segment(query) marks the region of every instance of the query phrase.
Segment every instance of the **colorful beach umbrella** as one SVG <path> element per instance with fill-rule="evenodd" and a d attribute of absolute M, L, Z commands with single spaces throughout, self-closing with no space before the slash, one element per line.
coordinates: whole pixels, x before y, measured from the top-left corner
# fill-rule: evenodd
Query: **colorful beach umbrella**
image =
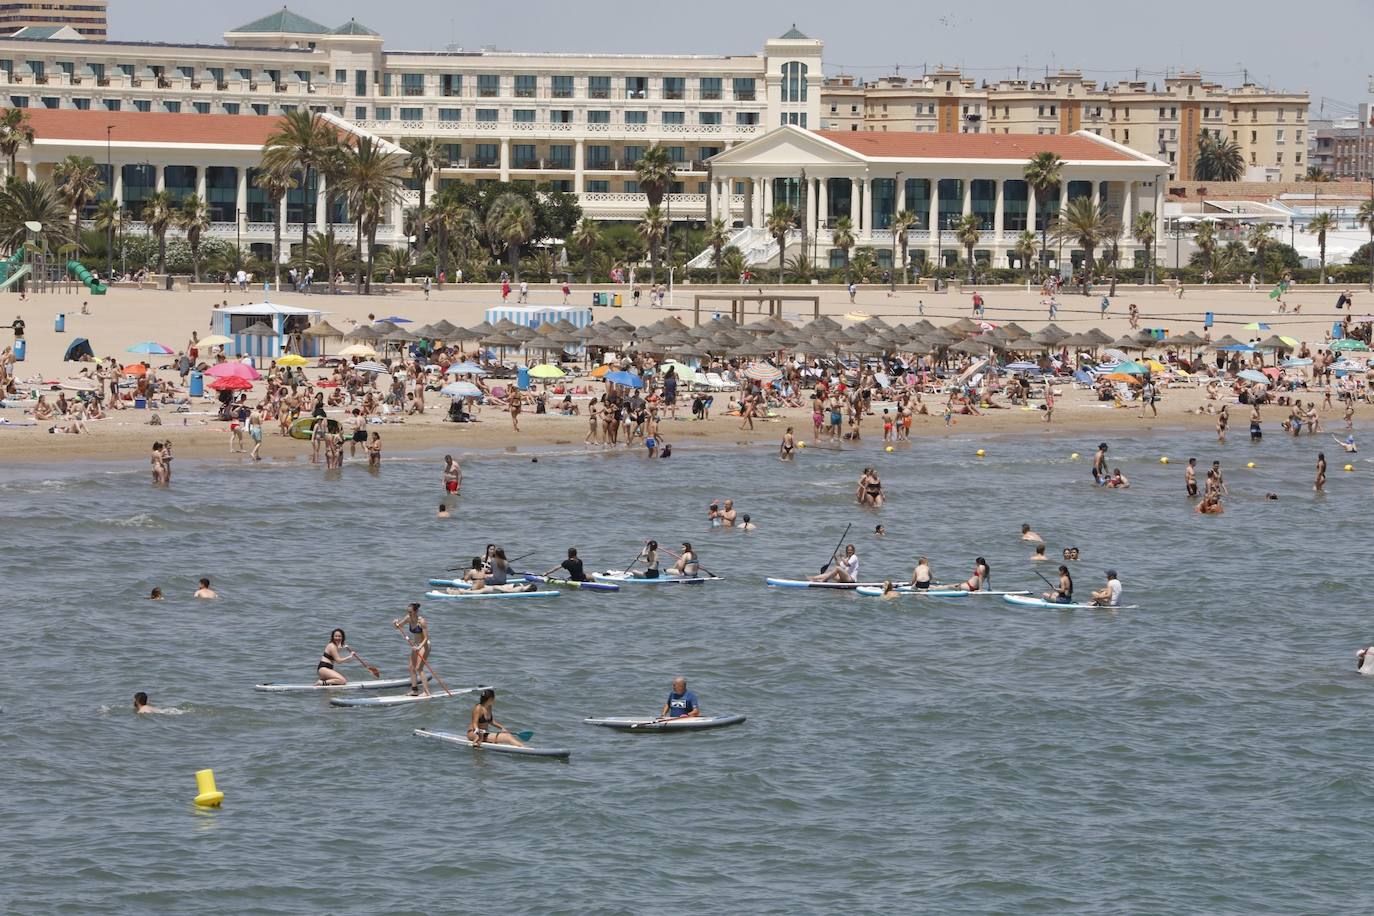
<path fill-rule="evenodd" d="M 479 388 L 471 382 L 465 381 L 455 381 L 443 387 L 440 393 L 445 396 L 453 398 L 481 398 L 482 394 Z"/>
<path fill-rule="evenodd" d="M 1117 373 L 1131 375 L 1143 375 L 1150 372 L 1150 368 L 1140 363 L 1133 361 L 1124 361 L 1113 369 Z"/>
<path fill-rule="evenodd" d="M 1332 342 L 1330 348 L 1334 351 L 1345 351 L 1362 352 L 1370 350 L 1369 346 L 1360 340 L 1352 338 L 1342 338 Z"/>
<path fill-rule="evenodd" d="M 602 379 L 610 372 L 612 371 L 612 366 L 608 363 L 596 367 L 589 373 L 592 378 Z"/>
<path fill-rule="evenodd" d="M 1243 326 L 1244 329 L 1249 330 L 1270 330 L 1270 325 L 1262 322 L 1251 322 Z"/>
<path fill-rule="evenodd" d="M 644 382 L 642 378 L 632 373 L 623 371 L 607 372 L 604 377 L 604 381 L 636 389 L 644 387 Z"/>
<path fill-rule="evenodd" d="M 446 369 L 446 374 L 453 375 L 471 375 L 480 376 L 488 374 L 482 367 L 475 363 L 468 361 L 451 365 Z"/>
<path fill-rule="evenodd" d="M 275 362 L 277 366 L 292 367 L 299 367 L 308 365 L 309 360 L 298 354 L 287 354 L 278 358 Z"/>
<path fill-rule="evenodd" d="M 357 364 L 353 367 L 356 371 L 381 374 L 390 374 L 391 371 L 385 365 L 374 362 L 365 362 Z"/>
<path fill-rule="evenodd" d="M 537 365 L 528 370 L 529 377 L 539 379 L 553 379 L 565 377 L 566 373 L 561 369 L 554 365 L 545 363 Z"/>
<path fill-rule="evenodd" d="M 1243 380 L 1254 383 L 1268 385 L 1270 380 L 1262 373 L 1258 371 L 1247 369 L 1239 372 L 1237 377 Z"/>
<path fill-rule="evenodd" d="M 783 373 L 777 367 L 765 362 L 752 364 L 745 369 L 743 375 L 753 380 L 767 383 L 776 381 L 782 378 Z"/>
<path fill-rule="evenodd" d="M 218 377 L 208 385 L 215 390 L 244 390 L 251 389 L 252 385 L 251 381 L 245 378 L 234 376 Z"/>
<path fill-rule="evenodd" d="M 151 341 L 140 342 L 127 348 L 126 352 L 139 354 L 152 355 L 171 355 L 174 351 L 162 344 Z"/>
<path fill-rule="evenodd" d="M 197 340 L 197 346 L 205 348 L 220 346 L 226 346 L 233 343 L 233 339 L 223 335 L 212 335 Z"/>
<path fill-rule="evenodd" d="M 205 374 L 217 378 L 237 377 L 250 381 L 256 380 L 261 377 L 257 370 L 249 364 L 237 361 L 231 361 L 217 364 L 206 370 Z"/>
<path fill-rule="evenodd" d="M 123 374 L 127 376 L 144 376 L 147 372 L 147 366 L 141 364 L 133 364 L 124 366 L 122 370 Z"/>

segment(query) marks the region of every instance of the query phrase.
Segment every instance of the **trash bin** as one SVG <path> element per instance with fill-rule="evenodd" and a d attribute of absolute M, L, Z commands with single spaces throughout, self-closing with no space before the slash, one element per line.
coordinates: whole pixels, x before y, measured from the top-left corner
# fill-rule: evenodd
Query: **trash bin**
<path fill-rule="evenodd" d="M 606 295 L 599 292 L 594 292 L 592 295 L 592 306 L 602 306 L 606 305 Z"/>
<path fill-rule="evenodd" d="M 55 333 L 64 333 L 65 329 L 65 313 L 58 313 L 55 318 Z"/>
<path fill-rule="evenodd" d="M 1204 328 L 1211 328 L 1214 324 L 1214 313 L 1210 311 L 1205 312 Z"/>
<path fill-rule="evenodd" d="M 520 390 L 524 391 L 529 389 L 530 383 L 529 370 L 525 367 L 520 367 L 517 371 L 517 384 Z"/>
<path fill-rule="evenodd" d="M 168 292 L 174 289 L 174 277 L 170 274 L 165 277 L 165 288 Z"/>
<path fill-rule="evenodd" d="M 190 397 L 202 397 L 204 394 L 204 388 L 203 375 L 199 370 L 190 372 L 189 393 Z"/>
<path fill-rule="evenodd" d="M 622 307 L 622 299 L 621 294 L 617 293 L 613 295 L 613 307 L 617 308 Z"/>
<path fill-rule="evenodd" d="M 16 338 L 14 344 L 14 353 L 16 361 L 24 361 L 26 358 L 26 349 L 27 343 L 24 338 Z"/>

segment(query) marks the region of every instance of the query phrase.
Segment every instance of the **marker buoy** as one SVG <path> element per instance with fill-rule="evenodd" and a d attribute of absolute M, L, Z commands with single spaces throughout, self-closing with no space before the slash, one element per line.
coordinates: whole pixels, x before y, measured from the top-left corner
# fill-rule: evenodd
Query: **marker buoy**
<path fill-rule="evenodd" d="M 1252 461 L 1253 462 L 1248 462 L 1246 466 L 1247 468 L 1252 469 L 1256 467 L 1256 463 Z"/>
<path fill-rule="evenodd" d="M 804 441 L 798 441 L 797 443 L 797 447 L 800 448 L 805 448 L 806 446 L 806 442 Z"/>
<path fill-rule="evenodd" d="M 894 450 L 893 446 L 889 445 L 890 446 L 886 446 L 885 451 L 888 453 L 892 453 Z"/>
<path fill-rule="evenodd" d="M 1355 469 L 1353 464 L 1346 464 L 1343 469 L 1347 472 L 1353 472 Z"/>
<path fill-rule="evenodd" d="M 1168 465 L 1170 459 L 1166 456 L 1160 456 L 1159 463 Z"/>
<path fill-rule="evenodd" d="M 975 453 L 977 457 L 984 457 L 985 453 L 984 449 L 979 448 Z"/>
<path fill-rule="evenodd" d="M 1070 455 L 1070 459 L 1075 461 L 1080 459 L 1079 453 L 1075 452 Z"/>
<path fill-rule="evenodd" d="M 198 793 L 194 800 L 194 804 L 199 807 L 219 807 L 225 794 L 217 789 L 213 769 L 203 769 L 195 773 Z"/>

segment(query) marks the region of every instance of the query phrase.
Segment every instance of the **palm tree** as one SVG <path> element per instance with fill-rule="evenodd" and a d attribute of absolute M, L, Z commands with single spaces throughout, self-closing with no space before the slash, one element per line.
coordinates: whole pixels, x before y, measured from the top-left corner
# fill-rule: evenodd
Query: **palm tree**
<path fill-rule="evenodd" d="M 1014 247 L 1014 251 L 1022 260 L 1028 285 L 1031 281 L 1031 265 L 1037 251 L 1037 240 L 1033 231 L 1023 230 L 1017 238 Z"/>
<path fill-rule="evenodd" d="M 651 285 L 656 284 L 656 273 L 658 262 L 658 253 L 659 245 L 667 232 L 668 222 L 666 217 L 658 206 L 651 206 L 646 209 L 640 222 L 636 228 L 639 235 L 645 242 L 650 254 L 651 274 L 650 281 Z"/>
<path fill-rule="evenodd" d="M 978 215 L 971 213 L 962 216 L 953 227 L 953 233 L 956 239 L 965 249 L 968 268 L 968 280 L 973 281 L 974 265 L 974 247 L 980 239 L 981 227 L 981 220 Z"/>
<path fill-rule="evenodd" d="M 1356 219 L 1359 224 L 1367 227 L 1370 234 L 1369 250 L 1371 261 L 1370 289 L 1374 292 L 1374 196 L 1370 199 L 1362 202 L 1356 214 Z"/>
<path fill-rule="evenodd" d="M 917 224 L 918 220 L 915 214 L 904 209 L 899 211 L 892 217 L 891 228 L 900 250 L 901 277 L 904 285 L 908 282 L 908 246 L 909 242 L 908 231 Z M 892 275 L 896 276 L 895 269 Z"/>
<path fill-rule="evenodd" d="M 776 241 L 779 248 L 779 284 L 785 283 L 784 269 L 787 234 L 794 226 L 796 215 L 795 211 L 788 203 L 777 203 L 765 222 L 765 228 Z"/>
<path fill-rule="evenodd" d="M 534 214 L 527 199 L 513 192 L 508 192 L 501 195 L 492 202 L 486 217 L 486 234 L 491 242 L 500 243 L 505 252 L 507 261 L 516 279 L 520 276 L 520 247 L 532 238 L 535 228 Z"/>
<path fill-rule="evenodd" d="M 401 146 L 406 150 L 407 156 L 406 163 L 409 168 L 411 177 L 419 185 L 419 209 L 421 213 L 425 212 L 427 199 L 428 183 L 437 170 L 450 164 L 443 152 L 444 146 L 437 138 L 429 137 L 403 139 Z M 427 227 L 423 221 L 420 225 L 419 250 L 424 250 L 427 243 Z"/>
<path fill-rule="evenodd" d="M 1056 238 L 1061 241 L 1075 242 L 1083 248 L 1085 257 L 1081 289 L 1084 295 L 1088 293 L 1087 284 L 1094 267 L 1094 252 L 1099 243 L 1110 234 L 1110 222 L 1100 206 L 1094 206 L 1092 198 L 1080 197 L 1069 202 L 1054 224 Z"/>
<path fill-rule="evenodd" d="M 1057 154 L 1050 152 L 1042 152 L 1034 155 L 1023 169 L 1023 178 L 1036 194 L 1036 205 L 1037 217 L 1042 213 L 1048 214 L 1049 195 L 1051 191 L 1057 192 L 1061 183 L 1063 161 Z M 1047 250 L 1049 219 L 1043 219 L 1041 251 Z"/>
<path fill-rule="evenodd" d="M 707 227 L 706 242 L 712 251 L 712 262 L 716 269 L 715 281 L 717 285 L 721 284 L 722 253 L 728 242 L 730 234 L 729 228 L 722 217 L 713 218 Z"/>
<path fill-rule="evenodd" d="M 17 153 L 24 146 L 34 143 L 35 134 L 29 120 L 27 112 L 20 108 L 6 108 L 0 115 L 0 151 L 9 159 L 9 175 L 11 179 L 15 178 Z"/>
<path fill-rule="evenodd" d="M 160 275 L 166 272 L 166 236 L 168 231 L 176 222 L 178 207 L 178 202 L 172 193 L 164 190 L 155 192 L 146 199 L 142 213 L 142 219 L 148 229 L 158 241 L 159 250 L 157 271 Z"/>
<path fill-rule="evenodd" d="M 1156 220 L 1154 212 L 1146 211 L 1136 215 L 1131 230 L 1132 236 L 1143 244 L 1147 250 L 1147 274 L 1146 283 L 1154 284 L 1155 261 L 1153 245 L 1156 237 Z"/>
<path fill-rule="evenodd" d="M 1197 223 L 1194 233 L 1194 244 L 1202 255 L 1207 270 L 1214 272 L 1213 263 L 1217 244 L 1216 227 L 1214 223 L 1208 222 Z"/>
<path fill-rule="evenodd" d="M 52 185 L 44 181 L 23 181 L 12 178 L 0 191 L 0 247 L 13 252 L 26 241 L 28 231 L 25 224 L 29 222 L 41 223 L 48 243 L 59 245 L 70 241 L 72 231 L 64 201 Z"/>
<path fill-rule="evenodd" d="M 309 238 L 307 253 L 307 261 L 313 265 L 318 265 L 323 269 L 325 264 L 333 264 L 342 269 L 355 267 L 357 260 L 356 249 L 346 243 L 340 242 L 324 233 L 316 231 Z"/>
<path fill-rule="evenodd" d="M 850 252 L 855 244 L 855 239 L 853 223 L 849 216 L 841 216 L 836 220 L 831 232 L 831 241 L 832 247 L 841 249 L 844 254 L 844 264 L 847 277 L 850 264 Z"/>
<path fill-rule="evenodd" d="M 855 250 L 850 266 L 851 274 L 861 282 L 867 282 L 876 268 L 876 260 L 873 250 L 867 246 Z"/>
<path fill-rule="evenodd" d="M 1326 245 L 1328 232 L 1337 230 L 1339 226 L 1334 216 L 1329 212 L 1322 212 L 1315 215 L 1309 222 L 1305 230 L 1306 232 L 1317 236 L 1320 261 L 1320 284 L 1326 284 Z"/>
<path fill-rule="evenodd" d="M 396 201 L 406 172 L 404 155 L 389 152 L 377 141 L 369 137 L 358 137 L 354 146 L 345 148 L 345 166 L 340 184 L 348 199 L 350 210 L 357 215 L 360 245 L 363 238 L 367 240 L 367 253 L 364 292 L 370 295 L 375 253 L 376 234 L 382 218 Z"/>
<path fill-rule="evenodd" d="M 193 194 L 184 199 L 175 216 L 175 224 L 184 231 L 191 251 L 195 283 L 201 280 L 200 267 L 200 246 L 203 232 L 209 229 L 211 224 L 211 214 L 208 204 L 197 195 Z"/>
<path fill-rule="evenodd" d="M 1268 245 L 1273 241 L 1272 237 L 1273 225 L 1266 223 L 1261 223 L 1250 226 L 1247 236 L 1247 243 L 1255 254 L 1255 259 L 1258 263 L 1259 278 L 1260 282 L 1264 283 L 1265 252 Z"/>
<path fill-rule="evenodd" d="M 436 229 L 438 254 L 437 265 L 440 275 L 447 277 L 450 255 L 455 242 L 461 242 L 461 262 L 465 257 L 475 234 L 476 218 L 470 209 L 464 205 L 456 193 L 442 189 L 434 198 L 428 209 L 429 215 L 428 221 Z"/>
<path fill-rule="evenodd" d="M 274 286 L 280 290 L 281 277 L 282 229 L 280 215 L 281 204 L 288 192 L 298 185 L 292 168 L 280 166 L 263 168 L 256 171 L 253 177 L 254 185 L 264 191 L 271 205 L 271 220 L 273 227 L 273 256 Z"/>
<path fill-rule="evenodd" d="M 105 234 L 108 255 L 107 268 L 107 273 L 112 274 L 113 252 L 113 235 L 123 219 L 123 211 L 120 203 L 112 198 L 107 198 L 97 202 L 93 216 L 93 225 L 96 230 Z"/>
<path fill-rule="evenodd" d="M 666 148 L 659 144 L 655 144 L 647 149 L 639 161 L 635 163 L 636 177 L 640 191 L 646 194 L 650 209 L 659 207 L 675 176 L 675 166 Z"/>
<path fill-rule="evenodd" d="M 412 261 L 411 254 L 407 245 L 397 247 L 386 247 L 381 250 L 378 267 L 381 271 L 394 272 L 403 278 L 408 276 Z"/>
<path fill-rule="evenodd" d="M 68 204 L 71 211 L 74 225 L 79 227 L 81 216 L 87 202 L 98 195 L 105 187 L 100 171 L 91 157 L 71 155 L 53 168 L 53 180 L 59 193 Z"/>
<path fill-rule="evenodd" d="M 743 274 L 746 268 L 743 252 L 735 246 L 731 245 L 725 248 L 722 254 L 721 260 L 724 271 L 727 275 L 737 277 Z"/>
<path fill-rule="evenodd" d="M 305 274 L 310 221 L 309 207 L 304 202 L 309 188 L 311 172 L 318 168 L 330 149 L 338 146 L 338 135 L 335 129 L 318 114 L 305 109 L 299 109 L 282 115 L 277 127 L 268 137 L 264 145 L 262 161 L 263 167 L 270 170 L 281 169 L 298 174 L 302 192 L 302 219 L 301 274 Z"/>
<path fill-rule="evenodd" d="M 593 254 L 601 239 L 601 233 L 598 223 L 589 217 L 584 217 L 575 228 L 571 236 L 571 240 L 580 253 L 585 271 L 587 285 L 591 285 L 592 279 Z"/>
<path fill-rule="evenodd" d="M 1112 218 L 1107 218 L 1102 237 L 1103 250 L 1104 258 L 1111 268 L 1109 297 L 1115 297 L 1117 288 L 1119 259 L 1120 259 L 1120 241 L 1125 228 L 1120 220 Z"/>
<path fill-rule="evenodd" d="M 1304 176 L 1303 180 L 1317 183 L 1328 182 L 1333 180 L 1331 173 L 1324 170 L 1317 166 L 1309 166 Z"/>
<path fill-rule="evenodd" d="M 1230 139 L 1218 137 L 1205 128 L 1199 135 L 1197 153 L 1194 166 L 1194 176 L 1195 180 L 1238 181 L 1243 176 L 1245 168 L 1244 157 L 1238 145 Z"/>

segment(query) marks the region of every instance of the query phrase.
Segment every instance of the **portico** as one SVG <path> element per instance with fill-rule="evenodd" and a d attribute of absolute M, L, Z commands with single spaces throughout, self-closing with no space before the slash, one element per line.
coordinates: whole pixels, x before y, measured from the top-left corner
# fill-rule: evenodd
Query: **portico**
<path fill-rule="evenodd" d="M 737 243 L 754 264 L 777 258 L 777 245 L 766 232 L 767 218 L 777 203 L 790 203 L 797 215 L 797 228 L 788 238 L 789 249 L 806 241 L 806 256 L 825 266 L 840 266 L 845 254 L 833 244 L 836 225 L 846 218 L 856 247 L 873 247 L 879 263 L 891 263 L 893 218 L 904 210 L 912 223 L 906 232 L 908 256 L 912 264 L 951 264 L 967 255 L 954 230 L 968 216 L 975 217 L 978 233 L 973 259 L 997 267 L 1021 267 L 1016 245 L 1026 231 L 1036 232 L 1035 248 L 1040 249 L 1042 232 L 1070 200 L 1088 196 L 1124 229 L 1120 242 L 1123 264 L 1130 265 L 1141 246 L 1129 233 L 1137 213 L 1159 213 L 1157 179 L 1169 172 L 1167 164 L 1088 132 L 1065 135 L 958 134 L 812 131 L 786 125 L 721 153 L 711 160 L 718 211 L 736 231 Z M 1054 152 L 1062 161 L 1060 185 L 1043 201 L 1024 179 L 1025 164 L 1040 152 Z M 744 212 L 731 212 L 728 190 L 740 182 L 746 188 Z M 1062 248 L 1051 239 L 1041 258 L 1054 266 Z M 1073 253 L 1071 244 L 1062 245 L 1065 262 Z"/>

